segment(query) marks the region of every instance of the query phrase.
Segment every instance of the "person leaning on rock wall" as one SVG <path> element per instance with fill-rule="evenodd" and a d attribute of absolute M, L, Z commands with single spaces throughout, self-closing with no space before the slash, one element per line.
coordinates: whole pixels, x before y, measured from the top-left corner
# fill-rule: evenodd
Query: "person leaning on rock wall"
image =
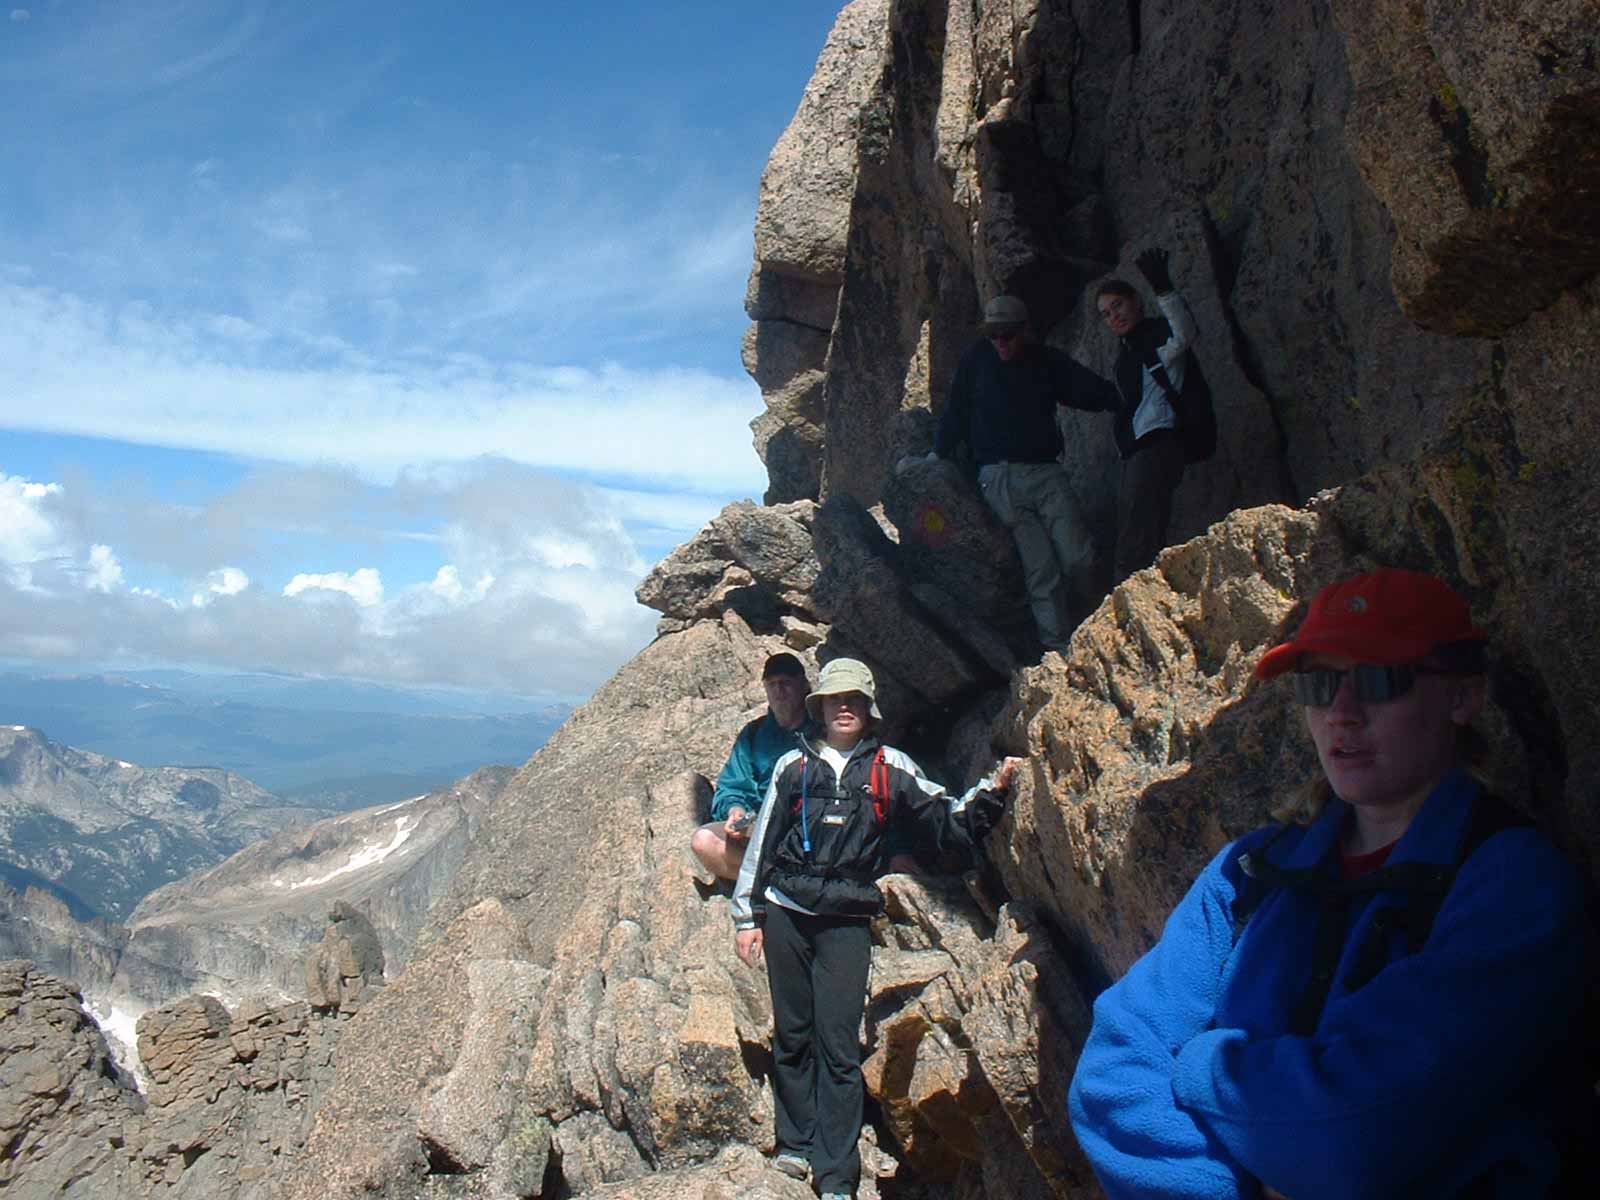
<path fill-rule="evenodd" d="M 1076 505 L 1060 459 L 1064 445 L 1056 417 L 1057 405 L 1093 412 L 1116 408 L 1115 389 L 1061 350 L 1034 341 L 1025 304 L 1014 296 L 998 296 L 986 304 L 982 336 L 960 359 L 937 429 L 933 456 L 954 459 L 964 442 L 978 467 L 978 480 L 984 500 L 1011 532 L 1022 564 L 1038 636 L 1045 647 L 1064 651 L 1071 630 L 1099 601 L 1092 537 Z M 1066 614 L 1061 607 L 1063 582 L 1066 590 Z"/>
<path fill-rule="evenodd" d="M 1169 918 L 1157 944 L 1099 998 L 1068 1097 L 1072 1124 L 1109 1197 L 1351 1197 L 1539 1197 L 1580 1194 L 1556 1178 L 1571 1119 L 1592 1124 L 1592 1086 L 1574 1049 L 1588 941 L 1578 873 L 1536 829 L 1488 792 L 1473 771 L 1483 743 L 1471 725 L 1485 703 L 1485 639 L 1461 597 L 1430 575 L 1383 568 L 1320 590 L 1293 639 L 1268 651 L 1255 670 L 1262 680 L 1290 672 L 1322 770 L 1276 814 L 1285 822 L 1242 837 L 1216 855 Z"/>
<path fill-rule="evenodd" d="M 888 861 L 888 832 L 898 827 L 935 852 L 973 851 L 1003 813 L 1020 759 L 1006 758 L 995 773 L 953 803 L 943 787 L 925 778 L 913 759 L 872 736 L 880 717 L 872 673 L 864 663 L 843 657 L 827 663 L 805 705 L 823 723 L 820 741 L 805 736 L 777 764 L 734 890 L 732 907 L 737 957 L 752 967 L 765 955 L 774 1014 L 773 1063 L 778 1169 L 800 1180 L 810 1175 L 824 1200 L 852 1196 L 861 1172 L 857 1146 L 864 1101 L 859 1034 L 871 957 L 870 920 L 883 911 L 884 899 L 874 882 Z"/>
<path fill-rule="evenodd" d="M 783 651 L 767 657 L 761 679 L 768 703 L 768 712 L 744 725 L 716 782 L 708 822 L 698 827 L 691 836 L 691 847 L 702 864 L 719 879 L 735 880 L 745 853 L 749 825 L 765 796 L 774 763 L 795 746 L 798 733 L 808 724 L 805 698 L 809 687 L 804 665 L 795 655 Z"/>
<path fill-rule="evenodd" d="M 1185 299 L 1173 288 L 1166 251 L 1154 247 L 1140 254 L 1134 262 L 1154 291 L 1161 317 L 1147 317 L 1138 291 L 1122 279 L 1107 279 L 1097 290 L 1096 307 L 1107 328 L 1120 340 L 1114 374 L 1117 393 L 1114 433 L 1123 462 L 1118 497 L 1114 583 L 1150 564 L 1166 542 L 1174 493 L 1182 479 L 1185 463 L 1210 457 L 1215 447 L 1215 423 L 1208 389 L 1191 349 L 1197 329 Z"/>

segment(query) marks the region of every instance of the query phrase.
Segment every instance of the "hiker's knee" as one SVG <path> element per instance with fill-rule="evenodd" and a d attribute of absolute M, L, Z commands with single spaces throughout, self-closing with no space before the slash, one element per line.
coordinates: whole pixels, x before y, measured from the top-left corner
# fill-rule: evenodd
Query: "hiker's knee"
<path fill-rule="evenodd" d="M 720 833 L 720 822 L 697 827 L 691 838 L 691 848 L 698 858 L 709 868 L 714 869 L 726 852 L 726 843 Z"/>

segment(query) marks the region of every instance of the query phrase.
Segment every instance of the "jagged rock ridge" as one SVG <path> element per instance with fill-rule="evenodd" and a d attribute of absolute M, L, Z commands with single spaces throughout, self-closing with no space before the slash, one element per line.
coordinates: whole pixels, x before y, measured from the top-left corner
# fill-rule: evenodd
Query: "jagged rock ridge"
<path fill-rule="evenodd" d="M 245 844 L 291 824 L 322 816 L 314 810 L 288 806 L 241 776 L 215 768 L 145 767 L 57 744 L 38 731 L 20 726 L 0 726 L 0 845 L 6 846 L 3 877 L 16 891 L 32 886 L 55 893 L 80 917 L 124 918 L 143 895 L 165 882 L 216 863 Z"/>
<path fill-rule="evenodd" d="M 509 784 L 423 934 L 411 965 L 342 1027 L 335 1073 L 276 1196 L 805 1195 L 752 1157 L 769 1142 L 765 987 L 732 960 L 722 896 L 695 875 L 683 844 L 734 729 L 760 707 L 755 675 L 770 649 L 862 653 L 882 674 L 893 736 L 955 783 L 1004 750 L 1030 756 L 1014 812 L 990 844 L 992 915 L 947 885 L 890 880 L 891 917 L 878 925 L 866 1043 L 877 1119 L 867 1130 L 864 1196 L 1087 1197 L 1096 1193 L 1067 1130 L 1062 1094 L 1087 1023 L 1087 998 L 1143 949 L 1199 865 L 1310 767 L 1310 750 L 1280 691 L 1251 684 L 1250 667 L 1322 582 L 1379 561 L 1433 569 L 1467 591 L 1497 645 L 1489 732 L 1506 765 L 1500 791 L 1529 809 L 1593 869 L 1600 827 L 1585 785 L 1597 764 L 1595 419 L 1588 403 L 1600 334 L 1590 223 L 1549 196 L 1585 192 L 1592 155 L 1551 153 L 1589 125 L 1596 97 L 1594 6 L 1554 0 L 1524 14 L 1381 3 L 1187 9 L 858 0 L 844 11 L 786 147 L 817 147 L 830 169 L 781 162 L 769 198 L 815 179 L 817 212 L 791 197 L 762 207 L 747 356 L 774 405 L 759 436 L 783 510 L 731 510 L 641 588 L 667 615 L 660 638 L 618 673 Z M 1011 549 L 958 479 L 934 468 L 893 476 L 897 455 L 926 448 L 931 418 L 984 295 L 1021 290 L 1057 340 L 1096 357 L 1080 290 L 1150 241 L 1169 245 L 1205 330 L 1201 350 L 1218 395 L 1224 447 L 1180 493 L 1179 531 L 1198 534 L 1119 587 L 1076 634 L 1069 653 L 1038 662 L 1005 601 Z M 1086 418 L 1069 463 L 1090 511 L 1103 511 L 1113 469 L 1105 429 Z M 1486 209 L 1475 161 L 1511 180 Z M 1561 264 L 1517 252 L 1533 236 L 1568 249 Z M 1479 267 L 1491 310 L 1456 284 Z M 815 558 L 795 554 L 785 520 L 807 530 Z M 1410 153 L 1383 157 L 1401 127 Z M 1443 79 L 1470 121 L 1443 104 Z"/>

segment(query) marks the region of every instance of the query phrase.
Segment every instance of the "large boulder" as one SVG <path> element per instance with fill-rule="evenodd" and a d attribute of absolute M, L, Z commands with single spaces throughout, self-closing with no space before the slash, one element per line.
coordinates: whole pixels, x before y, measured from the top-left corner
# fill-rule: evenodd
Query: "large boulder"
<path fill-rule="evenodd" d="M 1600 187 L 1600 158 L 1593 149 L 1600 136 L 1600 11 L 1586 0 L 1535 0 L 1515 5 L 1410 4 L 1403 0 L 1334 0 L 1331 6 L 1343 35 L 1356 90 L 1345 135 L 1363 174 L 1397 225 L 1391 281 L 1409 317 L 1428 327 L 1449 333 L 1500 334 L 1600 270 L 1600 230 L 1593 219 L 1594 198 Z"/>
<path fill-rule="evenodd" d="M 320 1009 L 337 1008 L 351 1013 L 370 990 L 383 985 L 385 957 L 379 936 L 366 914 L 347 902 L 337 900 L 328 913 L 329 924 L 321 941 L 307 958 L 304 973 L 306 996 L 313 1007 Z"/>
<path fill-rule="evenodd" d="M 811 532 L 815 506 L 810 500 L 765 507 L 742 501 L 729 505 L 697 534 L 658 563 L 635 589 L 638 601 L 665 614 L 668 630 L 733 609 L 756 631 L 770 633 L 781 627 L 784 618 L 813 618 L 811 594 L 818 568 Z"/>

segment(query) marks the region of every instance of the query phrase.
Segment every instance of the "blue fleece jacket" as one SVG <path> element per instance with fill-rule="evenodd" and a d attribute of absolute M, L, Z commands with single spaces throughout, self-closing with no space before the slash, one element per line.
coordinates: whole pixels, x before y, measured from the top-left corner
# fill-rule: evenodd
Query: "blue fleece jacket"
<path fill-rule="evenodd" d="M 1288 887 L 1270 890 L 1237 937 L 1230 905 L 1242 884 L 1239 855 L 1264 844 L 1272 830 L 1257 831 L 1228 846 L 1212 861 L 1173 912 L 1157 945 L 1100 997 L 1068 1098 L 1072 1124 L 1109 1197 L 1253 1197 L 1266 1182 L 1293 1200 L 1453 1195 L 1497 1165 L 1498 1198 L 1546 1196 L 1557 1166 L 1549 1132 L 1554 1101 L 1535 1074 L 1564 1039 L 1580 1001 L 1586 946 L 1578 873 L 1534 828 L 1515 826 L 1490 836 L 1462 865 L 1420 952 L 1408 954 L 1403 929 L 1389 935 L 1387 966 L 1354 992 L 1343 982 L 1379 908 L 1405 905 L 1405 895 L 1386 891 L 1354 898 L 1335 982 L 1313 1035 L 1288 1034 L 1289 1013 L 1309 974 L 1320 901 Z M 1389 863 L 1455 864 L 1478 785 L 1459 772 L 1437 786 L 1390 855 Z M 1311 826 L 1286 833 L 1267 853 L 1281 867 L 1336 866 L 1339 834 L 1350 808 L 1334 799 Z"/>
<path fill-rule="evenodd" d="M 766 794 L 775 762 L 797 745 L 797 730 L 785 730 L 769 710 L 765 715 L 747 723 L 737 737 L 728 759 L 717 779 L 710 812 L 711 821 L 726 820 L 732 807 L 739 806 L 748 814 L 758 811 Z M 808 718 L 801 728 L 811 731 L 814 727 Z"/>

